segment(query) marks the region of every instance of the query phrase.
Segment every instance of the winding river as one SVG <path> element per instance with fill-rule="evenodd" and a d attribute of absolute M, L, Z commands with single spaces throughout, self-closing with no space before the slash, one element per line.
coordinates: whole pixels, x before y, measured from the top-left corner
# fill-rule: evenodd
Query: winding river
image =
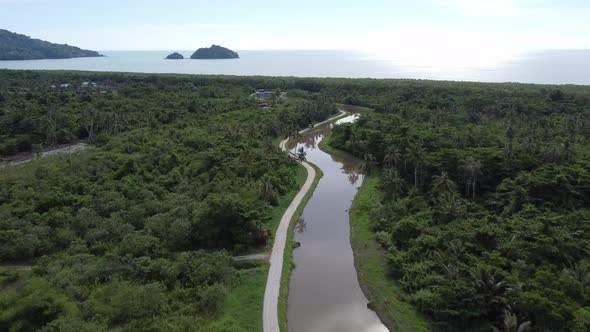
<path fill-rule="evenodd" d="M 363 180 L 363 175 L 360 171 L 360 162 L 351 156 L 343 154 L 331 155 L 320 150 L 318 144 L 332 130 L 333 122 L 305 132 L 300 139 L 290 141 L 289 147 L 293 152 L 302 147 L 307 151 L 307 159 L 320 168 L 324 173 L 295 228 L 294 239 L 302 245 L 293 251 L 293 259 L 296 266 L 291 275 L 288 302 L 288 323 L 290 332 L 330 331 L 347 332 L 375 332 L 388 331 L 374 312 L 367 308 L 367 301 L 358 283 L 350 240 L 350 231 L 348 210 L 357 191 Z M 354 121 L 358 115 L 354 114 L 337 120 L 335 124 Z"/>

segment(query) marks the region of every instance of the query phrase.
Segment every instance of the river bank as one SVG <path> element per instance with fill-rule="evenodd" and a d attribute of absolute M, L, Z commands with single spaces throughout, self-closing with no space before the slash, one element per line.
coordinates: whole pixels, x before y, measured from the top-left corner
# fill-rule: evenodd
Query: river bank
<path fill-rule="evenodd" d="M 303 160 L 301 164 L 307 172 L 307 178 L 299 191 L 286 209 L 274 234 L 273 244 L 265 290 L 264 295 L 262 314 L 263 326 L 263 331 L 276 331 L 280 330 L 287 331 L 286 316 L 285 317 L 288 290 L 283 286 L 288 284 L 292 267 L 291 259 L 292 241 L 287 241 L 288 235 L 292 229 L 293 221 L 298 217 L 310 196 L 314 191 L 317 184 L 322 173 L 313 165 Z M 289 137 L 279 142 L 279 148 L 285 152 L 290 153 L 286 146 L 289 141 Z M 342 112 L 320 123 L 324 123 L 336 120 L 342 116 Z M 302 134 L 310 129 L 305 129 L 298 133 Z M 290 154 L 294 159 L 297 156 Z M 287 262 L 285 265 L 285 258 Z"/>
<path fill-rule="evenodd" d="M 289 290 L 289 286 L 291 278 L 291 273 L 295 266 L 293 262 L 293 250 L 295 246 L 295 242 L 292 237 L 287 240 L 284 253 L 283 264 L 283 269 L 282 274 L 278 308 L 279 312 L 279 322 L 280 330 L 287 332 L 288 330 L 287 311 Z M 312 196 L 319 181 L 323 175 L 323 172 L 316 166 L 310 163 L 310 165 L 315 169 L 315 176 L 312 185 L 311 190 L 308 191 L 292 218 L 288 230 L 288 234 L 293 234 L 296 225 L 296 221 L 300 219 L 302 213 L 309 200 Z"/>
<path fill-rule="evenodd" d="M 391 331 L 430 331 L 431 329 L 427 320 L 422 316 L 407 302 L 402 292 L 387 276 L 387 263 L 384 251 L 377 242 L 374 234 L 371 230 L 371 218 L 370 211 L 374 211 L 376 206 L 381 200 L 378 188 L 378 178 L 373 176 L 366 176 L 354 197 L 350 211 L 350 240 L 354 256 L 354 263 L 357 273 L 359 283 L 364 294 L 370 302 L 370 306 L 377 314 L 385 326 Z M 321 150 L 332 155 L 343 154 L 346 152 L 330 147 L 328 135 L 319 145 Z"/>
<path fill-rule="evenodd" d="M 366 332 L 387 331 L 375 313 L 367 307 L 368 302 L 358 283 L 350 241 L 348 212 L 352 200 L 363 177 L 360 161 L 348 154 L 331 155 L 319 150 L 318 143 L 331 132 L 333 124 L 352 122 L 358 117 L 355 113 L 323 126 L 319 126 L 306 132 L 297 139 L 290 142 L 289 149 L 294 152 L 303 149 L 307 154 L 307 158 L 323 171 L 324 175 L 303 211 L 302 216 L 292 234 L 294 239 L 301 244 L 293 253 L 293 260 L 295 267 L 291 274 L 287 311 L 289 332 L 307 331 L 321 331 Z"/>

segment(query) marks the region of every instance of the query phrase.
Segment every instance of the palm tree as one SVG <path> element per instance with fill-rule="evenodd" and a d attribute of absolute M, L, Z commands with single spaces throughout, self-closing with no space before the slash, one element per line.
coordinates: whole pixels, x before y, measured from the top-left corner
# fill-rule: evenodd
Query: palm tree
<path fill-rule="evenodd" d="M 466 249 L 462 242 L 459 240 L 451 240 L 447 246 L 446 250 L 442 251 L 441 249 L 433 251 L 433 258 L 437 265 L 441 267 L 446 274 L 449 279 L 456 279 L 460 277 L 461 272 L 461 268 L 459 262 L 463 261 L 464 253 Z"/>
<path fill-rule="evenodd" d="M 443 193 L 454 192 L 456 189 L 456 185 L 451 179 L 447 172 L 443 171 L 440 175 L 436 175 L 433 177 L 432 190 L 433 192 L 438 193 Z"/>
<path fill-rule="evenodd" d="M 572 159 L 572 145 L 570 142 L 570 140 L 566 140 L 561 146 L 566 160 L 568 161 Z"/>
<path fill-rule="evenodd" d="M 302 162 L 306 161 L 306 156 L 307 152 L 305 151 L 304 147 L 300 147 L 297 152 L 296 156 L 299 161 Z"/>
<path fill-rule="evenodd" d="M 466 160 L 462 160 L 462 164 L 460 168 L 467 174 L 466 179 L 467 177 L 466 186 L 466 195 L 469 196 L 471 191 L 472 199 L 475 199 L 476 195 L 476 191 L 477 177 L 482 174 L 482 170 L 483 166 L 479 160 L 475 160 L 471 158 Z"/>
<path fill-rule="evenodd" d="M 392 197 L 394 200 L 398 194 L 402 192 L 404 183 L 404 180 L 399 176 L 399 172 L 395 169 L 386 169 L 384 173 L 383 180 L 383 185 L 387 194 L 387 196 Z"/>
<path fill-rule="evenodd" d="M 513 148 L 513 143 L 515 135 L 515 131 L 512 126 L 511 124 L 506 131 L 506 137 L 507 137 L 509 142 L 508 147 L 508 157 L 510 157 L 512 156 Z"/>
<path fill-rule="evenodd" d="M 504 308 L 507 306 L 506 299 L 506 295 L 508 288 L 505 279 L 501 276 L 478 265 L 474 268 L 469 269 L 469 273 L 472 279 L 472 284 L 479 294 L 484 295 L 484 303 L 493 305 L 497 308 Z"/>
<path fill-rule="evenodd" d="M 401 162 L 402 158 L 402 154 L 400 150 L 393 146 L 391 146 L 387 148 L 383 161 L 386 167 L 397 167 L 400 162 Z"/>
<path fill-rule="evenodd" d="M 366 153 L 364 156 L 363 170 L 368 176 L 376 166 L 376 158 L 370 153 Z"/>
<path fill-rule="evenodd" d="M 94 143 L 95 137 L 95 131 L 98 125 L 98 112 L 95 108 L 91 108 L 83 111 L 80 115 L 80 121 L 82 126 L 85 130 L 87 135 L 87 142 L 90 144 Z"/>
<path fill-rule="evenodd" d="M 362 140 L 359 134 L 358 135 L 356 131 L 353 131 L 350 136 L 350 137 L 346 143 L 346 148 L 355 156 L 358 151 L 358 147 L 362 144 Z"/>
<path fill-rule="evenodd" d="M 566 130 L 568 134 L 568 140 L 572 146 L 576 143 L 576 137 L 578 129 L 578 124 L 580 120 L 577 116 L 573 116 L 568 119 L 567 127 L 566 125 Z"/>
<path fill-rule="evenodd" d="M 459 195 L 455 192 L 451 191 L 452 192 L 448 192 L 440 194 L 436 200 L 436 205 L 435 210 L 446 217 L 447 220 L 452 220 L 463 212 L 464 206 L 462 201 Z"/>
<path fill-rule="evenodd" d="M 274 190 L 272 183 L 269 178 L 266 175 L 261 181 L 259 187 L 259 197 L 260 199 L 269 203 L 274 206 L 278 201 L 276 192 Z"/>
<path fill-rule="evenodd" d="M 271 101 L 273 105 L 276 105 L 278 102 L 280 98 L 280 91 L 281 90 L 277 89 L 273 91 L 272 92 L 271 97 Z"/>
<path fill-rule="evenodd" d="M 287 137 L 288 139 L 292 139 L 294 138 L 296 139 L 301 138 L 301 134 L 300 134 L 298 129 L 297 128 L 294 124 L 290 124 L 286 126 Z"/>
<path fill-rule="evenodd" d="M 494 331 L 511 332 L 524 332 L 530 329 L 531 321 L 526 321 L 519 324 L 518 321 L 518 317 L 509 308 L 504 310 L 504 316 L 502 329 L 493 328 Z"/>
<path fill-rule="evenodd" d="M 427 164 L 429 160 L 429 156 L 426 149 L 419 143 L 413 144 L 409 147 L 406 158 L 411 162 L 414 168 L 414 184 L 416 188 L 418 188 L 419 178 L 419 173 L 422 167 Z"/>

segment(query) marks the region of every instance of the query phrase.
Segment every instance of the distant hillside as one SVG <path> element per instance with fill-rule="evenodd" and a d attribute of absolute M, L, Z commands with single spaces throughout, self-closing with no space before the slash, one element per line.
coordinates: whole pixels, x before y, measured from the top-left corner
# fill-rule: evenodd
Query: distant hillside
<path fill-rule="evenodd" d="M 81 49 L 77 47 L 66 45 L 56 44 L 41 40 L 31 38 L 27 36 L 0 29 L 0 60 L 23 60 L 46 59 L 59 59 L 83 57 L 98 57 L 102 55 L 97 52 L 88 50 Z"/>
<path fill-rule="evenodd" d="M 192 54 L 191 59 L 230 59 L 239 58 L 238 53 L 226 48 L 222 47 L 218 45 L 213 45 L 209 48 L 200 48 Z"/>

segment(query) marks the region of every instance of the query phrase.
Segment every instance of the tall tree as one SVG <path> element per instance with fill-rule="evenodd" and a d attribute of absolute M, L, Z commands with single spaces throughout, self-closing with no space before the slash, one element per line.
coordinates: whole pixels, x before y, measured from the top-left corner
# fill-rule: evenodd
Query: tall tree
<path fill-rule="evenodd" d="M 87 135 L 87 139 L 88 143 L 94 143 L 95 139 L 95 132 L 97 128 L 98 120 L 98 111 L 94 108 L 90 108 L 92 109 L 87 109 L 82 112 L 80 116 L 80 120 L 81 124 L 85 130 Z"/>
<path fill-rule="evenodd" d="M 508 140 L 508 150 L 507 154 L 510 159 L 512 157 L 513 149 L 513 144 L 515 136 L 515 131 L 512 125 L 509 125 L 509 126 L 506 131 L 506 136 Z"/>
<path fill-rule="evenodd" d="M 368 175 L 370 175 L 377 165 L 375 156 L 370 153 L 366 153 L 364 156 L 364 160 L 363 167 L 364 172 Z"/>
<path fill-rule="evenodd" d="M 414 184 L 415 188 L 418 188 L 419 184 L 421 168 L 426 165 L 429 161 L 429 156 L 427 150 L 423 147 L 421 143 L 415 143 L 411 144 L 407 152 L 406 159 L 413 165 L 414 171 Z"/>
<path fill-rule="evenodd" d="M 386 194 L 389 198 L 396 199 L 398 194 L 403 193 L 404 180 L 400 176 L 398 170 L 389 168 L 384 171 L 383 178 L 383 186 L 385 189 Z"/>
<path fill-rule="evenodd" d="M 439 175 L 435 175 L 433 178 L 432 186 L 432 190 L 433 192 L 438 194 L 443 193 L 453 192 L 455 191 L 457 186 L 456 185 L 452 180 L 448 174 L 448 173 L 444 171 Z"/>
<path fill-rule="evenodd" d="M 445 217 L 446 220 L 452 220 L 458 216 L 462 213 L 464 209 L 464 205 L 460 195 L 454 192 L 447 192 L 443 193 L 436 198 L 436 203 L 435 210 Z"/>
<path fill-rule="evenodd" d="M 464 171 L 466 179 L 466 195 L 469 196 L 471 195 L 472 199 L 476 199 L 476 187 L 479 175 L 482 175 L 483 164 L 478 160 L 471 159 L 463 160 L 460 168 Z"/>
<path fill-rule="evenodd" d="M 389 167 L 397 167 L 402 160 L 403 156 L 400 150 L 394 146 L 389 146 L 386 151 L 383 162 L 384 162 L 384 166 Z"/>

